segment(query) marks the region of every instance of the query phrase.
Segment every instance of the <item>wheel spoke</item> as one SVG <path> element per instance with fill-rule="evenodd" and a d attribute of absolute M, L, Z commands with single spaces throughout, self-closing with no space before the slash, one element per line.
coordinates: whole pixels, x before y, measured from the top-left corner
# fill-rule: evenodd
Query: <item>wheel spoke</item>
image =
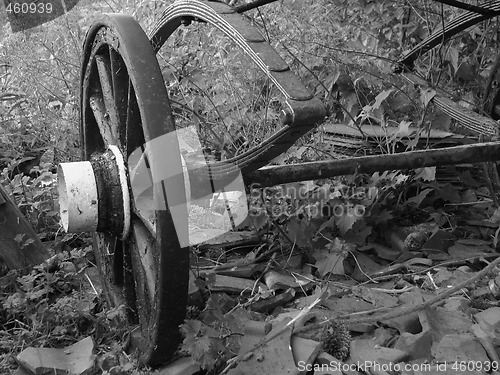
<path fill-rule="evenodd" d="M 156 232 L 156 218 L 155 211 L 145 210 L 141 210 L 137 209 L 133 211 L 137 217 L 138 217 L 150 232 L 155 234 Z"/>
<path fill-rule="evenodd" d="M 110 47 L 110 64 L 113 86 L 113 92 L 114 106 L 116 109 L 119 124 L 126 124 L 127 118 L 127 114 L 129 107 L 129 92 L 131 87 L 131 83 L 125 66 L 120 56 L 116 50 Z M 120 144 L 122 145 L 126 144 L 126 127 L 120 125 L 119 129 L 119 133 Z"/>
<path fill-rule="evenodd" d="M 145 144 L 144 134 L 143 133 L 141 127 L 140 111 L 139 110 L 137 101 L 135 97 L 135 91 L 129 80 L 128 98 L 127 100 L 126 123 L 126 155 L 128 156 L 134 151 Z"/>
<path fill-rule="evenodd" d="M 142 222 L 150 232 L 156 234 L 156 214 L 153 193 L 152 178 L 146 154 L 144 151 L 143 147 L 135 149 L 134 157 L 129 157 L 129 176 L 131 183 L 132 190 L 134 194 L 134 199 L 132 202 L 132 211 Z M 140 149 L 141 153 L 139 157 L 136 161 L 135 155 Z M 142 187 L 137 187 L 139 182 Z"/>
<path fill-rule="evenodd" d="M 117 241 L 116 237 L 103 233 L 99 233 L 94 236 L 94 246 L 100 249 L 100 252 L 96 254 L 96 259 L 98 266 L 106 280 L 102 285 L 107 289 L 105 294 L 108 299 L 108 302 L 113 306 L 117 306 L 124 304 L 123 287 L 123 278 L 117 275 L 114 262 L 110 262 L 110 259 L 116 259 L 115 255 Z"/>
<path fill-rule="evenodd" d="M 155 253 L 157 252 L 154 234 L 149 231 L 142 223 L 141 221 L 136 220 L 133 224 L 133 242 L 131 246 L 135 247 L 131 254 L 135 254 L 133 261 L 138 263 L 137 264 L 135 276 L 136 276 L 136 281 L 139 285 L 137 290 L 144 291 L 148 291 L 147 295 L 137 297 L 144 299 L 144 301 L 146 306 L 151 306 L 151 302 L 155 299 L 156 294 L 157 266 L 157 255 L 155 258 Z"/>
<path fill-rule="evenodd" d="M 102 96 L 102 102 L 105 107 L 101 107 L 104 111 L 103 117 L 107 122 L 109 131 L 110 131 L 114 141 L 117 142 L 119 138 L 118 131 L 120 120 L 119 122 L 118 112 L 115 100 L 112 75 L 110 67 L 111 63 L 108 56 L 98 55 L 96 57 L 96 62 L 101 89 L 100 93 Z"/>
<path fill-rule="evenodd" d="M 89 104 L 92 111 L 100 133 L 102 137 L 107 145 L 115 145 L 118 137 L 114 128 L 114 124 L 112 124 L 106 111 L 105 105 L 101 96 L 94 95 L 89 98 Z"/>

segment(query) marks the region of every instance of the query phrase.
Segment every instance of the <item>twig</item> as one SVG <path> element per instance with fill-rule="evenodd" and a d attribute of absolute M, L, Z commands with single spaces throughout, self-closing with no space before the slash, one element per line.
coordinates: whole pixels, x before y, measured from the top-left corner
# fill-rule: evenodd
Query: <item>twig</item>
<path fill-rule="evenodd" d="M 374 288 L 370 288 L 370 290 L 384 293 L 393 294 L 401 294 L 411 290 L 415 287 L 412 286 L 407 286 L 401 289 L 392 289 Z"/>
<path fill-rule="evenodd" d="M 438 288 L 438 287 L 435 282 L 429 270 L 426 274 L 430 281 L 434 289 L 437 290 Z"/>
<path fill-rule="evenodd" d="M 93 283 L 88 275 L 88 274 L 85 273 L 85 275 L 93 290 L 95 295 L 99 295 L 99 294 L 96 289 Z"/>
<path fill-rule="evenodd" d="M 450 296 L 471 284 L 484 277 L 492 271 L 500 264 L 500 257 L 498 257 L 482 270 L 470 278 L 448 289 L 434 298 L 423 303 L 409 308 L 405 308 L 398 311 L 382 315 L 355 319 L 349 319 L 352 314 L 341 316 L 334 318 L 343 321 L 348 324 L 371 323 L 396 318 L 422 310 L 434 305 L 442 301 L 447 297 Z M 294 330 L 294 334 L 304 332 L 318 328 L 332 319 L 324 321 L 299 328 Z"/>
<path fill-rule="evenodd" d="M 445 206 L 468 206 L 473 205 L 484 204 L 488 203 L 489 204 L 493 202 L 494 203 L 492 199 L 484 199 L 486 200 L 478 201 L 469 202 L 453 203 L 445 203 Z M 484 164 L 486 164 L 485 162 Z"/>
<path fill-rule="evenodd" d="M 252 289 L 251 295 L 253 295 L 258 284 L 263 277 L 270 269 L 272 265 L 276 258 L 276 252 L 274 252 L 271 257 L 267 263 L 266 267 L 256 280 L 255 279 L 254 285 Z"/>
<path fill-rule="evenodd" d="M 363 275 L 368 278 L 368 280 L 374 283 L 377 283 L 377 281 L 369 276 L 369 275 L 364 272 L 356 257 L 352 251 L 350 251 L 348 252 L 352 255 L 355 262 L 358 268 Z"/>

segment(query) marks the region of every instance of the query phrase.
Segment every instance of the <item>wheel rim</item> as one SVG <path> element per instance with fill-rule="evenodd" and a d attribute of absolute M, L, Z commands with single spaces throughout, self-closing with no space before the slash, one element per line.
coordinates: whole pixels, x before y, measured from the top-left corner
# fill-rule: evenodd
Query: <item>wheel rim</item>
<path fill-rule="evenodd" d="M 84 47 L 84 59 L 82 67 L 81 105 L 82 111 L 82 142 L 84 159 L 89 160 L 94 153 L 102 153 L 109 145 L 116 145 L 125 158 L 145 145 L 170 133 L 175 129 L 167 94 L 154 53 L 144 32 L 132 18 L 124 15 L 109 15 L 95 23 L 89 31 Z M 135 311 L 141 328 L 141 361 L 150 364 L 157 364 L 168 359 L 177 348 L 180 339 L 178 327 L 183 321 L 186 307 L 189 260 L 189 249 L 181 247 L 167 202 L 167 192 L 178 188 L 183 182 L 181 177 L 172 182 L 156 183 L 153 188 L 154 199 L 165 202 L 165 209 L 156 209 L 153 214 L 139 208 L 133 203 L 129 236 L 124 239 L 117 238 L 116 234 L 98 233 L 94 236 L 94 248 L 110 303 L 114 305 L 125 304 Z M 175 137 L 169 137 L 169 162 L 182 170 L 180 155 Z M 146 156 L 152 180 L 157 180 L 162 161 L 156 159 L 154 153 Z"/>

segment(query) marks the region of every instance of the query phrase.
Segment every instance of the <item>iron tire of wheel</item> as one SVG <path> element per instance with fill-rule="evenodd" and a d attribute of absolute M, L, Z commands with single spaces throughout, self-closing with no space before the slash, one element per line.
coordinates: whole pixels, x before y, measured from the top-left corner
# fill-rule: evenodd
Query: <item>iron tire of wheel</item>
<path fill-rule="evenodd" d="M 131 16 L 110 14 L 104 16 L 89 29 L 85 41 L 81 77 L 81 138 L 84 161 L 104 153 L 109 145 L 116 145 L 126 160 L 131 153 L 146 143 L 175 130 L 167 93 L 154 52 L 146 35 L 137 22 Z M 156 228 L 150 226 L 142 211 L 136 209 L 131 191 L 131 210 L 130 229 L 125 237 L 103 231 L 94 234 L 94 250 L 105 293 L 112 306 L 123 304 L 129 307 L 129 319 L 139 324 L 141 332 L 139 345 L 141 362 L 151 365 L 157 365 L 169 359 L 177 348 L 180 340 L 179 326 L 185 318 L 189 273 L 189 251 L 180 245 L 169 208 L 154 212 Z M 166 189 L 161 182 L 154 192 L 167 201 Z M 108 213 L 115 209 L 99 201 L 99 212 Z M 155 174 L 154 164 L 166 161 L 149 159 L 151 174 Z M 98 189 L 113 189 L 113 186 L 98 186 Z M 168 161 L 181 167 L 180 160 Z M 178 149 L 178 144 L 168 146 Z"/>

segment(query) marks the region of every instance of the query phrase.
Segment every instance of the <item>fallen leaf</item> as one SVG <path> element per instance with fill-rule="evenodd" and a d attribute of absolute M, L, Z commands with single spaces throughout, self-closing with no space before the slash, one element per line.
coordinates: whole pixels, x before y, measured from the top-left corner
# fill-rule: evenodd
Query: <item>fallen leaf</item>
<path fill-rule="evenodd" d="M 417 206 L 421 206 L 420 205 L 425 198 L 426 198 L 428 194 L 432 192 L 434 189 L 429 188 L 423 190 L 417 195 L 406 200 L 408 201 L 405 202 L 409 203 L 413 203 Z"/>
<path fill-rule="evenodd" d="M 302 275 L 296 274 L 295 277 L 278 272 L 274 270 L 270 270 L 264 275 L 264 279 L 265 283 L 270 290 L 286 289 L 290 288 L 302 288 L 311 283 L 313 279 L 303 277 Z"/>
<path fill-rule="evenodd" d="M 311 239 L 314 234 L 309 225 L 309 224 L 304 221 L 299 219 L 296 217 L 291 217 L 287 227 L 289 238 L 299 246 L 304 247 L 309 245 Z"/>
<path fill-rule="evenodd" d="M 500 307 L 492 307 L 474 315 L 474 317 L 480 326 L 483 331 L 487 333 L 489 337 L 493 344 L 497 346 L 500 345 Z"/>
<path fill-rule="evenodd" d="M 389 307 L 393 306 L 398 305 L 398 300 L 397 298 L 386 293 L 375 291 L 368 287 L 353 287 L 352 290 L 354 295 L 374 305 L 375 308 L 385 307 Z"/>
<path fill-rule="evenodd" d="M 449 310 L 439 307 L 434 308 L 426 308 L 422 313 L 426 316 L 434 341 L 439 341 L 444 335 L 470 331 L 469 330 L 473 324 L 470 319 L 465 313 L 457 311 Z"/>
<path fill-rule="evenodd" d="M 432 336 L 429 331 L 414 334 L 407 332 L 402 332 L 399 337 L 394 347 L 395 348 L 409 353 L 408 361 L 415 361 L 417 360 L 421 361 L 426 360 L 431 363 L 433 357 L 431 353 L 432 342 L 433 344 Z"/>
<path fill-rule="evenodd" d="M 343 262 L 346 258 L 346 254 L 335 252 L 329 251 L 325 249 L 325 250 L 315 252 L 314 255 L 317 260 L 315 264 L 321 277 L 323 277 L 330 273 L 340 275 L 344 275 L 345 273 Z"/>
<path fill-rule="evenodd" d="M 291 343 L 292 353 L 296 364 L 305 363 L 309 358 L 314 351 L 320 345 L 320 342 L 296 336 L 292 336 Z"/>
<path fill-rule="evenodd" d="M 364 217 L 356 212 L 356 207 L 349 206 L 345 206 L 339 206 L 342 207 L 341 213 L 337 216 L 334 216 L 336 225 L 340 231 L 342 235 L 352 228 L 354 223 Z"/>
<path fill-rule="evenodd" d="M 290 345 L 291 341 L 292 327 L 287 327 L 279 334 L 261 347 L 252 351 L 256 343 L 266 338 L 262 334 L 262 330 L 253 332 L 245 331 L 240 351 L 240 356 L 244 353 L 253 353 L 244 356 L 246 360 L 239 362 L 236 367 L 229 371 L 227 375 L 252 375 L 275 374 L 290 374 L 296 372 L 296 365 L 292 353 Z M 272 331 L 267 335 L 273 335 Z M 278 326 L 273 329 L 279 329 Z"/>
<path fill-rule="evenodd" d="M 409 355 L 406 351 L 375 345 L 371 339 L 356 339 L 351 341 L 350 350 L 350 359 L 345 363 L 356 363 L 360 364 L 367 363 L 380 363 L 381 360 L 390 362 L 394 364 L 405 360 Z"/>
<path fill-rule="evenodd" d="M 473 360 L 474 361 L 486 363 L 489 359 L 484 349 L 475 336 L 467 332 L 468 333 L 457 333 L 445 335 L 438 341 L 433 344 L 432 351 L 434 358 L 437 362 L 465 362 Z"/>
<path fill-rule="evenodd" d="M 95 356 L 93 355 L 94 343 L 91 337 L 87 337 L 70 346 L 61 349 L 47 348 L 39 348 L 29 347 L 22 351 L 16 358 L 20 365 L 36 374 L 58 374 L 82 375 L 89 374 L 93 369 L 95 362 Z"/>
<path fill-rule="evenodd" d="M 448 252 L 451 257 L 458 259 L 464 259 L 469 258 L 473 256 L 481 255 L 485 254 L 489 252 L 485 247 L 481 246 L 471 246 L 456 242 L 456 243 L 448 248 Z"/>
<path fill-rule="evenodd" d="M 358 281 L 365 281 L 369 279 L 368 275 L 372 275 L 379 271 L 383 269 L 384 267 L 374 261 L 373 259 L 366 255 L 357 251 L 355 251 L 352 256 L 356 258 L 356 267 L 354 271 L 351 275 L 352 278 Z"/>
<path fill-rule="evenodd" d="M 258 312 L 265 313 L 269 313 L 277 307 L 282 306 L 291 301 L 295 296 L 295 291 L 293 288 L 289 288 L 289 289 L 277 295 L 270 294 L 267 298 L 261 299 L 255 302 L 250 305 L 251 310 Z"/>
<path fill-rule="evenodd" d="M 340 298 L 332 298 L 324 300 L 321 304 L 326 307 L 335 312 L 339 314 L 348 314 L 354 312 L 366 311 L 373 309 L 373 305 L 367 302 L 355 297 L 348 296 Z"/>
<path fill-rule="evenodd" d="M 248 294 L 252 292 L 253 289 L 257 290 L 260 288 L 265 291 L 267 288 L 263 283 L 259 282 L 256 284 L 254 280 L 251 280 L 237 277 L 227 276 L 216 274 L 213 277 L 211 273 L 210 278 L 207 282 L 210 291 L 215 292 L 223 292 L 235 294 L 246 293 Z"/>

